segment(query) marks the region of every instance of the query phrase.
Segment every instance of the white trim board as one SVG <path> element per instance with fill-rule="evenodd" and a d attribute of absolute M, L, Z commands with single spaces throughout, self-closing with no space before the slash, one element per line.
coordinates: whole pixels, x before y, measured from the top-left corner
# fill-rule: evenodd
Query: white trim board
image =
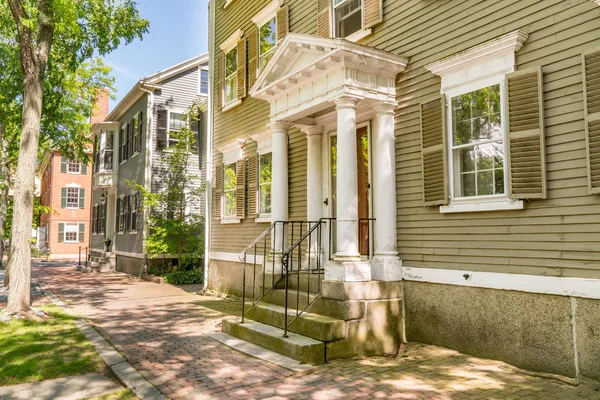
<path fill-rule="evenodd" d="M 221 252 L 211 251 L 209 254 L 209 259 L 212 260 L 225 261 L 241 263 L 240 258 L 240 253 L 226 252 Z M 254 254 L 247 254 L 247 263 L 254 263 Z M 258 256 L 257 254 L 256 259 L 256 263 L 262 265 L 263 261 L 263 256 Z"/>
<path fill-rule="evenodd" d="M 452 285 L 518 291 L 551 295 L 571 296 L 594 299 L 600 299 L 600 280 L 596 279 L 561 277 L 500 273 L 482 272 L 459 270 L 424 268 L 402 267 L 402 279 L 408 281 L 423 282 Z"/>

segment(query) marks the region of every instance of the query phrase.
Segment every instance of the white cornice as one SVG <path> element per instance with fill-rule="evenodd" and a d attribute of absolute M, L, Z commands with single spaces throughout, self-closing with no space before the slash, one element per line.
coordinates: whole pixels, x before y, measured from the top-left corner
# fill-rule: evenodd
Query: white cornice
<path fill-rule="evenodd" d="M 237 139 L 233 141 L 221 146 L 216 149 L 223 154 L 223 163 L 228 164 L 234 162 L 243 158 L 242 148 L 245 143 L 245 139 Z"/>
<path fill-rule="evenodd" d="M 241 29 L 237 29 L 233 34 L 220 44 L 220 49 L 224 52 L 226 53 L 230 51 L 234 48 L 236 47 L 238 40 L 242 38 L 243 36 L 243 32 Z"/>
<path fill-rule="evenodd" d="M 467 68 L 504 55 L 517 52 L 522 47 L 524 42 L 528 38 L 528 34 L 519 30 L 517 30 L 474 47 L 470 48 L 465 51 L 427 65 L 425 67 L 434 74 L 440 76 L 444 76 Z"/>

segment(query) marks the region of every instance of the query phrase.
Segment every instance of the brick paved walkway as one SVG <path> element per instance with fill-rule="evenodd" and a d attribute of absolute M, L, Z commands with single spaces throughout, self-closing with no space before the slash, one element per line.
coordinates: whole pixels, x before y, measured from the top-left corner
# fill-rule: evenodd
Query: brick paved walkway
<path fill-rule="evenodd" d="M 123 274 L 78 274 L 73 267 L 57 268 L 34 268 L 34 276 L 45 282 L 76 311 L 87 316 L 145 377 L 169 397 L 176 399 L 200 398 L 343 399 L 363 398 L 442 399 L 600 399 L 600 391 L 589 385 L 572 386 L 558 381 L 534 377 L 504 363 L 474 358 L 434 346 L 410 345 L 408 351 L 398 358 L 374 358 L 362 360 L 338 360 L 316 368 L 310 374 L 298 375 L 276 366 L 241 354 L 209 338 L 203 332 L 216 329 L 223 315 L 240 313 L 238 304 L 232 301 L 194 295 L 175 287 L 142 282 Z"/>

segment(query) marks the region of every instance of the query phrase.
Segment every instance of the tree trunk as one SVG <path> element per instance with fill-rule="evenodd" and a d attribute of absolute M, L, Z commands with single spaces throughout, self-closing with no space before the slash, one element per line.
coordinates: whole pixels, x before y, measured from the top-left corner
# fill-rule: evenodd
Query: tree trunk
<path fill-rule="evenodd" d="M 43 83 L 42 76 L 38 74 L 27 74 L 24 79 L 24 94 L 22 128 L 17 170 L 14 188 L 14 210 L 12 226 L 11 256 L 9 261 L 10 275 L 10 283 L 6 313 L 24 313 L 29 311 L 31 307 L 30 290 L 31 269 L 30 271 L 31 257 L 30 243 L 32 228 L 36 165 L 38 152 L 43 92 Z"/>
<path fill-rule="evenodd" d="M 8 159 L 8 142 L 5 136 L 5 129 L 4 125 L 0 124 L 0 266 L 3 266 L 3 262 L 5 250 L 4 245 L 4 230 L 7 214 L 9 182 Z M 7 286 L 7 278 L 5 283 Z"/>

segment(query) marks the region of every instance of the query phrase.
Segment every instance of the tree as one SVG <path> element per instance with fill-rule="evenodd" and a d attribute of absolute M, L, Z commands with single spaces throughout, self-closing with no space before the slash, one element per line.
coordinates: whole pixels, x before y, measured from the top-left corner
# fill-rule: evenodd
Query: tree
<path fill-rule="evenodd" d="M 205 109 L 205 103 L 196 102 L 190 107 L 186 115 L 189 127 L 184 128 L 177 132 L 169 132 L 170 144 L 168 151 L 163 153 L 162 160 L 165 167 L 162 173 L 163 188 L 159 192 L 153 193 L 144 186 L 128 181 L 129 186 L 140 193 L 150 232 L 146 241 L 146 250 L 151 258 L 161 254 L 168 254 L 176 257 L 178 261 L 178 269 L 190 269 L 194 267 L 197 260 L 204 255 L 204 220 L 200 213 L 191 208 L 200 205 L 201 197 L 206 189 L 198 184 L 200 177 L 188 171 L 188 166 L 198 161 L 198 145 L 196 135 L 197 128 L 202 122 L 199 117 Z"/>
<path fill-rule="evenodd" d="M 66 71 L 72 73 L 96 52 L 102 56 L 113 50 L 124 40 L 128 43 L 148 32 L 148 22 L 140 17 L 134 0 L 82 0 L 75 2 L 64 0 L 2 0 L 7 2 L 13 20 L 22 76 L 22 117 L 19 150 L 14 189 L 14 208 L 11 253 L 9 264 L 11 279 L 6 313 L 27 315 L 31 311 L 30 286 L 30 266 L 31 258 L 29 240 L 32 225 L 35 172 L 40 140 L 40 131 L 44 98 L 44 87 L 47 67 L 55 64 Z"/>

